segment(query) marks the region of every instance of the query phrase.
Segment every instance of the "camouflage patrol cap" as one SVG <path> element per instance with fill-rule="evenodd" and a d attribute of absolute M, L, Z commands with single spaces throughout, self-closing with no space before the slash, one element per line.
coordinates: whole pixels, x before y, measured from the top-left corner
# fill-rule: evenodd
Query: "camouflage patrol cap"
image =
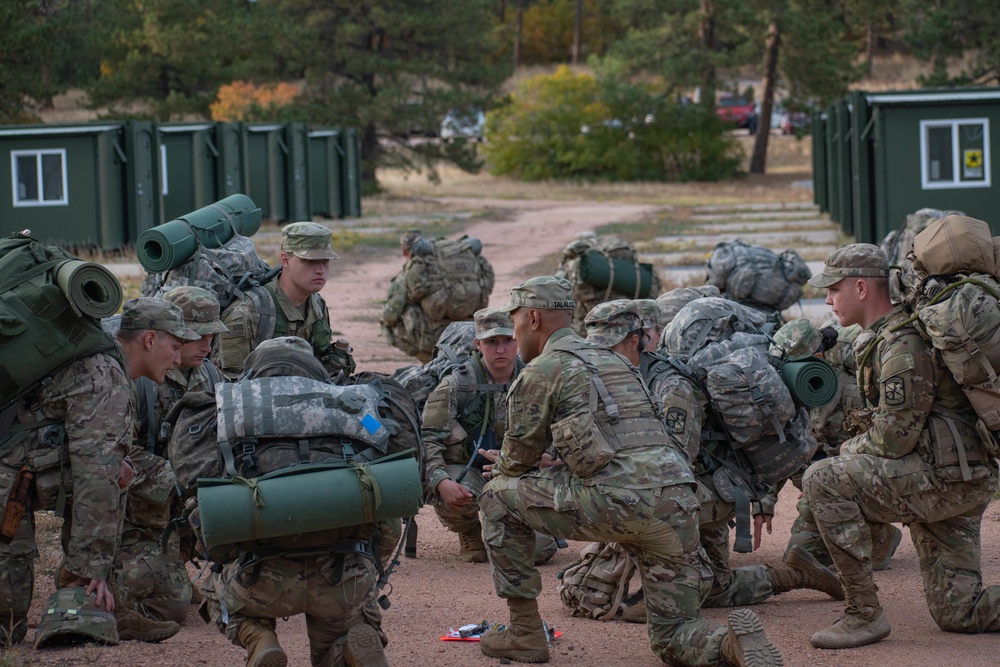
<path fill-rule="evenodd" d="M 304 339 L 292 336 L 271 339 L 263 342 L 247 356 L 244 363 L 245 377 L 278 377 L 291 376 L 306 377 L 321 381 L 329 380 L 329 373 L 324 366 L 314 355 L 312 345 Z"/>
<path fill-rule="evenodd" d="M 292 254 L 300 258 L 309 260 L 340 259 L 332 247 L 332 230 L 320 224 L 311 222 L 295 222 L 282 227 L 282 235 L 281 252 Z"/>
<path fill-rule="evenodd" d="M 652 299 L 639 299 L 634 301 L 637 305 L 642 322 L 643 328 L 664 327 L 668 322 L 663 322 L 662 311 L 656 301 Z"/>
<path fill-rule="evenodd" d="M 631 332 L 641 329 L 643 322 L 636 301 L 627 299 L 620 299 L 596 305 L 585 317 L 585 324 L 587 332 L 587 340 L 603 346 L 610 347 L 622 341 Z"/>
<path fill-rule="evenodd" d="M 804 318 L 798 318 L 783 325 L 773 336 L 773 342 L 770 346 L 769 353 L 774 356 L 789 359 L 795 359 L 807 357 L 816 353 L 823 342 L 823 336 L 810 321 Z"/>
<path fill-rule="evenodd" d="M 201 336 L 226 332 L 230 329 L 220 319 L 220 305 L 218 299 L 214 293 L 206 289 L 195 286 L 179 286 L 168 291 L 162 298 L 181 309 L 185 321 L 189 328 Z"/>
<path fill-rule="evenodd" d="M 530 279 L 512 288 L 510 302 L 499 309 L 504 312 L 511 312 L 521 307 L 546 310 L 572 310 L 576 307 L 572 295 L 572 284 L 565 279 L 552 276 L 543 276 Z"/>
<path fill-rule="evenodd" d="M 656 301 L 661 310 L 662 326 L 666 327 L 683 307 L 696 299 L 708 297 L 721 297 L 721 292 L 715 285 L 702 285 L 698 286 L 677 288 L 664 293 L 657 297 Z"/>
<path fill-rule="evenodd" d="M 503 311 L 498 308 L 485 308 L 475 312 L 474 317 L 476 332 L 476 340 L 483 340 L 498 336 L 514 337 L 513 323 L 508 313 Z"/>
<path fill-rule="evenodd" d="M 39 648 L 64 645 L 78 644 L 94 641 L 116 646 L 119 642 L 117 624 L 114 615 L 96 604 L 96 595 L 87 595 L 85 587 L 68 587 L 56 590 L 47 600 L 35 634 L 34 648 Z"/>
<path fill-rule="evenodd" d="M 409 252 L 412 248 L 415 241 L 424 235 L 420 229 L 409 229 L 401 235 L 400 242 L 402 250 Z"/>
<path fill-rule="evenodd" d="M 809 279 L 808 284 L 821 288 L 828 288 L 847 277 L 874 277 L 889 278 L 888 261 L 885 252 L 876 245 L 864 243 L 856 243 L 835 250 L 827 256 L 821 273 Z"/>
<path fill-rule="evenodd" d="M 128 301 L 124 304 L 121 316 L 120 330 L 147 330 L 164 331 L 184 341 L 200 340 L 201 336 L 186 326 L 182 311 L 175 305 L 162 299 L 151 297 L 140 297 Z"/>

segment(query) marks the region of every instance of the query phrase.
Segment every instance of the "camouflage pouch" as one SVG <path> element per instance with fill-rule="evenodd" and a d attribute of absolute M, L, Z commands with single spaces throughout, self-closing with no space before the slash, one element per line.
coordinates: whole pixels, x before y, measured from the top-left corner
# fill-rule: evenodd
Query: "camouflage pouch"
<path fill-rule="evenodd" d="M 848 412 L 845 417 L 844 428 L 852 437 L 863 434 L 871 428 L 872 412 L 871 408 L 860 407 Z"/>
<path fill-rule="evenodd" d="M 551 429 L 554 447 L 568 467 L 580 478 L 587 478 L 603 468 L 615 457 L 615 449 L 599 426 L 592 412 L 578 412 L 552 424 Z"/>
<path fill-rule="evenodd" d="M 570 609 L 573 616 L 584 616 L 604 621 L 614 618 L 623 608 L 623 602 L 628 594 L 629 584 L 636 570 L 636 564 L 618 543 L 592 543 L 582 550 L 579 559 L 557 575 L 559 579 L 558 589 L 563 605 Z"/>

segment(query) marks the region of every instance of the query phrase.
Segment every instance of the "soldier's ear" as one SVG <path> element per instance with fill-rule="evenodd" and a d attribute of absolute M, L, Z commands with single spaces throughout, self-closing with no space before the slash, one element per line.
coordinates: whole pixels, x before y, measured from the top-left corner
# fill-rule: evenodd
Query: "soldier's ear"
<path fill-rule="evenodd" d="M 157 336 L 157 332 L 154 330 L 145 330 L 142 335 L 142 339 L 144 350 L 148 351 L 152 350 L 155 344 Z"/>

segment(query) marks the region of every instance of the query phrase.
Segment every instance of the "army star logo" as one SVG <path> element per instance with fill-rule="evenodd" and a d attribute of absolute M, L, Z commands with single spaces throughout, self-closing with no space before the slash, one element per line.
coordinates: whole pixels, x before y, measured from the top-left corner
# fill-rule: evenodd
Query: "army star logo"
<path fill-rule="evenodd" d="M 686 411 L 680 408 L 672 407 L 667 409 L 665 420 L 665 425 L 671 433 L 681 433 L 684 431 L 686 423 Z"/>
<path fill-rule="evenodd" d="M 896 406 L 903 405 L 906 399 L 905 392 L 905 385 L 902 378 L 891 378 L 883 383 L 883 391 L 885 398 L 886 404 L 890 406 Z"/>

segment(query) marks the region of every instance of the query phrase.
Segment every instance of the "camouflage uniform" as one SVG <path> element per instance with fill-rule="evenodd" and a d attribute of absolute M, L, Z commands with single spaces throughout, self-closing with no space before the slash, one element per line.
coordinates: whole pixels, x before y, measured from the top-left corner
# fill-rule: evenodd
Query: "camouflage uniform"
<path fill-rule="evenodd" d="M 524 365 L 516 360 L 510 382 L 503 384 L 495 384 L 478 351 L 474 351 L 468 361 L 445 377 L 428 398 L 423 412 L 422 427 L 425 449 L 425 472 L 426 494 L 442 524 L 451 531 L 460 534 L 473 533 L 481 542 L 478 500 L 486 482 L 482 472 L 483 461 L 468 466 L 470 458 L 476 458 L 476 449 L 496 449 L 502 443 L 507 424 L 507 389 Z M 475 312 L 476 338 L 482 340 L 495 336 L 513 336 L 512 324 L 506 314 L 490 308 Z M 442 480 L 459 480 L 472 495 L 474 502 L 455 508 L 437 498 L 436 489 Z M 536 539 L 536 554 L 541 562 L 549 560 L 558 547 L 551 536 L 539 534 Z"/>
<path fill-rule="evenodd" d="M 883 617 L 872 575 L 872 535 L 867 521 L 907 523 L 919 558 L 926 598 L 932 616 L 942 630 L 971 633 L 1000 631 L 1000 586 L 982 587 L 980 568 L 980 526 L 983 513 L 997 487 L 997 466 L 976 433 L 977 416 L 962 390 L 931 345 L 911 324 L 903 324 L 908 318 L 902 307 L 896 306 L 857 337 L 855 354 L 863 398 L 872 405 L 867 431 L 843 443 L 842 454 L 813 464 L 806 472 L 802 483 L 818 529 L 826 544 L 848 595 L 845 619 L 858 618 L 874 623 Z M 850 276 L 881 278 L 888 274 L 885 255 L 875 245 L 855 244 L 834 252 L 827 258 L 824 271 L 810 282 L 816 287 L 829 287 Z M 888 633 L 888 623 L 882 620 L 882 636 Z"/>
<path fill-rule="evenodd" d="M 33 510 L 54 510 L 65 519 L 63 526 L 64 567 L 69 578 L 108 580 L 119 543 L 124 505 L 124 491 L 117 485 L 133 432 L 134 409 L 128 361 L 120 345 L 113 354 L 95 354 L 82 358 L 53 374 L 52 380 L 22 401 L 10 433 L 0 445 L 0 498 L 5 502 L 22 465 L 35 472 L 34 491 L 29 494 L 24 515 L 12 541 L 0 544 L 0 618 L 0 643 L 16 643 L 24 637 L 33 590 L 34 572 L 33 561 L 37 556 Z M 60 502 L 65 490 L 65 510 Z"/>
<path fill-rule="evenodd" d="M 193 591 L 176 536 L 164 551 L 160 537 L 171 517 L 171 506 L 176 500 L 176 478 L 167 461 L 149 449 L 147 436 L 157 437 L 158 427 L 171 407 L 188 391 L 204 391 L 213 389 L 218 372 L 206 358 L 201 365 L 193 368 L 175 368 L 168 372 L 163 383 L 156 387 L 152 427 L 146 415 L 140 415 L 139 435 L 130 452 L 130 459 L 139 474 L 129 491 L 128 508 L 121 541 L 121 549 L 116 559 L 113 580 L 118 604 L 155 620 L 184 623 Z M 227 331 L 221 321 L 218 299 L 212 292 L 192 285 L 173 288 L 162 298 L 180 308 L 186 324 L 200 337 Z M 135 380 L 139 392 L 152 383 L 147 377 Z M 145 433 L 150 427 L 155 433 Z"/>
<path fill-rule="evenodd" d="M 201 612 L 204 619 L 212 623 L 235 644 L 246 647 L 251 654 L 248 664 L 286 664 L 282 661 L 269 662 L 261 656 L 266 645 L 270 659 L 278 652 L 286 660 L 274 636 L 277 618 L 305 613 L 312 665 L 337 666 L 344 664 L 344 653 L 350 630 L 360 624 L 370 626 L 383 645 L 388 642 L 381 630 L 381 614 L 376 603 L 378 575 L 371 543 L 377 529 L 375 523 L 272 539 L 258 554 L 253 547 L 241 559 L 222 564 L 200 587 L 205 599 Z M 254 377 L 267 377 L 286 370 L 321 381 L 329 379 L 326 371 L 316 361 L 307 345 L 291 336 L 263 342 L 246 361 L 265 371 Z M 299 462 L 298 448 L 258 448 L 257 453 L 267 457 L 267 469 L 279 469 Z M 338 439 L 327 438 L 323 441 L 335 459 L 344 457 Z M 330 454 L 324 448 L 311 455 L 311 461 L 329 460 Z M 261 635 L 269 636 L 274 643 L 262 643 Z"/>
<path fill-rule="evenodd" d="M 569 539 L 620 543 L 637 563 L 647 598 L 649 636 L 653 652 L 668 664 L 720 665 L 728 629 L 697 617 L 708 576 L 698 550 L 698 503 L 692 491 L 694 476 L 664 429 L 654 402 L 631 366 L 622 357 L 577 337 L 569 327 L 552 332 L 539 355 L 528 364 L 509 391 L 508 428 L 494 474 L 480 500 L 495 587 L 499 597 L 509 598 L 513 616 L 515 600 L 535 599 L 541 590 L 541 577 L 532 565 L 534 529 Z M 506 311 L 521 308 L 568 309 L 574 307 L 568 281 L 539 277 L 514 288 Z M 613 432 L 614 456 L 591 474 L 582 477 L 573 471 L 587 472 L 601 446 L 593 439 L 574 449 L 575 434 L 599 432 L 593 421 L 600 423 L 600 433 Z M 552 444 L 566 463 L 537 469 L 540 456 Z M 617 406 L 621 419 L 612 425 L 595 412 L 608 407 L 608 396 Z"/>
<path fill-rule="evenodd" d="M 275 279 L 263 287 L 273 301 L 278 321 L 268 337 L 297 336 L 310 342 L 317 358 L 324 363 L 332 375 L 342 371 L 349 375 L 354 369 L 354 363 L 346 340 L 333 341 L 329 313 L 324 299 L 317 293 L 312 293 L 300 307 L 293 304 L 281 287 L 279 279 Z M 212 360 L 228 378 L 237 378 L 244 370 L 244 359 L 254 350 L 261 318 L 256 300 L 245 295 L 232 303 L 222 315 L 222 321 L 230 330 L 220 336 L 212 355 Z M 282 252 L 308 260 L 339 259 L 331 245 L 332 232 L 324 226 L 314 223 L 293 223 L 283 228 Z"/>

